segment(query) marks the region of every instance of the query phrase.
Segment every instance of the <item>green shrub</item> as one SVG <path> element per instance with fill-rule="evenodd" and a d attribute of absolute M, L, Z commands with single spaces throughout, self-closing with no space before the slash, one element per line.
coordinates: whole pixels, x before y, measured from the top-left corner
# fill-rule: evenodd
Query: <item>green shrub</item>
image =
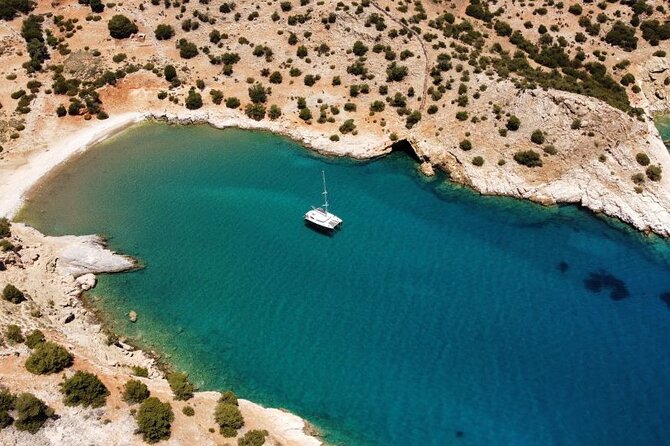
<path fill-rule="evenodd" d="M 222 392 L 218 402 L 220 403 L 227 404 L 238 405 L 238 400 L 236 394 L 232 391 L 228 391 Z"/>
<path fill-rule="evenodd" d="M 530 138 L 533 143 L 540 145 L 544 143 L 545 142 L 545 138 L 544 134 L 541 130 L 537 129 L 531 134 L 531 138 Z"/>
<path fill-rule="evenodd" d="M 185 39 L 180 39 L 178 45 L 180 53 L 180 57 L 186 59 L 190 59 L 198 55 L 198 50 L 197 46 L 193 43 Z"/>
<path fill-rule="evenodd" d="M 460 149 L 466 151 L 468 151 L 472 149 L 472 144 L 470 140 L 466 139 L 463 139 L 459 144 Z"/>
<path fill-rule="evenodd" d="M 631 180 L 636 184 L 638 185 L 644 183 L 645 179 L 645 175 L 641 173 L 637 173 L 631 176 Z"/>
<path fill-rule="evenodd" d="M 309 108 L 305 107 L 305 108 L 300 109 L 299 116 L 303 121 L 309 121 L 311 118 L 312 120 L 312 114 Z"/>
<path fill-rule="evenodd" d="M 637 39 L 635 36 L 635 28 L 628 26 L 622 21 L 618 20 L 606 35 L 604 40 L 609 44 L 618 46 L 627 51 L 631 51 L 637 48 Z"/>
<path fill-rule="evenodd" d="M 148 377 L 148 370 L 146 367 L 136 366 L 132 366 L 131 369 L 133 375 L 140 377 Z"/>
<path fill-rule="evenodd" d="M 108 21 L 108 29 L 112 38 L 118 39 L 122 39 L 127 38 L 134 34 L 138 32 L 138 27 L 129 19 L 125 16 L 121 15 L 115 15 Z"/>
<path fill-rule="evenodd" d="M 580 4 L 576 3 L 572 5 L 568 8 L 568 10 L 569 12 L 575 15 L 581 15 L 582 13 L 582 7 Z"/>
<path fill-rule="evenodd" d="M 339 127 L 339 131 L 343 134 L 351 133 L 352 132 L 356 129 L 356 126 L 353 119 L 348 119 L 343 122 L 343 124 Z"/>
<path fill-rule="evenodd" d="M 245 113 L 248 117 L 258 121 L 262 120 L 265 117 L 266 109 L 264 105 L 260 103 L 251 103 L 246 105 L 245 109 Z"/>
<path fill-rule="evenodd" d="M 281 84 L 283 80 L 283 78 L 280 72 L 278 71 L 274 71 L 269 77 L 269 82 L 273 84 Z"/>
<path fill-rule="evenodd" d="M 159 24 L 156 28 L 154 33 L 157 40 L 168 40 L 173 37 L 175 33 L 173 27 L 168 24 Z"/>
<path fill-rule="evenodd" d="M 369 48 L 360 41 L 357 41 L 353 43 L 352 52 L 357 56 L 363 56 L 367 53 L 368 49 Z"/>
<path fill-rule="evenodd" d="M 268 435 L 268 431 L 264 430 L 251 430 L 238 439 L 238 446 L 263 446 L 265 442 L 265 437 Z"/>
<path fill-rule="evenodd" d="M 275 120 L 279 118 L 281 116 L 282 112 L 281 113 L 281 108 L 275 104 L 271 105 L 268 111 L 268 116 L 271 120 Z"/>
<path fill-rule="evenodd" d="M 406 121 L 406 128 L 410 129 L 421 120 L 422 116 L 420 112 L 418 110 L 414 110 L 407 116 Z"/>
<path fill-rule="evenodd" d="M 576 130 L 581 129 L 582 125 L 581 121 L 579 118 L 575 118 L 572 122 L 571 124 L 571 128 L 572 130 Z"/>
<path fill-rule="evenodd" d="M 144 441 L 148 443 L 156 443 L 162 440 L 170 438 L 171 432 L 171 423 L 174 419 L 174 414 L 169 403 L 164 403 L 155 397 L 149 397 L 141 403 L 136 415 L 136 421 L 138 425 L 137 433 L 142 434 Z"/>
<path fill-rule="evenodd" d="M 36 329 L 27 335 L 25 343 L 30 349 L 33 349 L 44 342 L 45 342 L 45 337 L 43 333 L 38 329 Z"/>
<path fill-rule="evenodd" d="M 233 437 L 237 434 L 237 430 L 244 426 L 244 421 L 243 417 L 239 409 L 236 405 L 219 401 L 215 409 L 214 416 L 216 423 L 219 425 L 221 434 L 225 437 Z"/>
<path fill-rule="evenodd" d="M 72 355 L 63 347 L 57 344 L 50 342 L 44 342 L 37 346 L 27 360 L 25 364 L 27 370 L 35 374 L 47 374 L 59 372 L 72 364 Z"/>
<path fill-rule="evenodd" d="M 183 407 L 182 412 L 185 415 L 190 417 L 195 415 L 195 411 L 193 408 L 193 407 L 187 405 Z"/>
<path fill-rule="evenodd" d="M 248 90 L 249 97 L 253 103 L 265 103 L 267 99 L 267 92 L 264 86 L 260 83 L 256 83 L 251 87 Z"/>
<path fill-rule="evenodd" d="M 558 152 L 554 145 L 547 145 L 543 147 L 543 151 L 548 154 L 551 155 L 556 155 Z"/>
<path fill-rule="evenodd" d="M 514 160 L 518 163 L 525 166 L 530 167 L 542 167 L 542 161 L 539 153 L 533 150 L 527 150 L 525 151 L 519 151 L 514 154 Z"/>
<path fill-rule="evenodd" d="M 191 110 L 195 110 L 201 108 L 203 104 L 202 98 L 201 94 L 196 91 L 192 87 L 189 92 L 185 101 L 185 105 L 187 109 Z"/>
<path fill-rule="evenodd" d="M 7 326 L 5 335 L 7 340 L 12 344 L 22 343 L 25 340 L 22 334 L 19 325 L 11 324 Z"/>
<path fill-rule="evenodd" d="M 172 65 L 166 65 L 164 68 L 164 76 L 166 80 L 170 82 L 175 79 L 177 78 L 177 73 L 175 67 Z"/>
<path fill-rule="evenodd" d="M 140 403 L 149 397 L 150 393 L 147 386 L 139 380 L 132 380 L 127 381 L 125 385 L 122 397 L 124 401 L 131 404 L 135 404 Z"/>
<path fill-rule="evenodd" d="M 645 172 L 648 178 L 652 181 L 656 182 L 661 180 L 662 176 L 662 170 L 661 166 L 657 165 L 651 165 L 649 166 L 648 166 Z"/>
<path fill-rule="evenodd" d="M 640 165 L 644 166 L 648 166 L 650 163 L 650 159 L 648 155 L 645 153 L 641 152 L 636 154 L 636 160 Z"/>
<path fill-rule="evenodd" d="M 15 425 L 16 429 L 22 431 L 26 431 L 33 434 L 39 430 L 48 419 L 54 415 L 54 411 L 41 400 L 29 393 L 23 393 L 18 395 L 15 402 L 15 408 L 17 415 Z"/>
<path fill-rule="evenodd" d="M 16 396 L 14 395 L 6 389 L 0 389 L 0 411 L 9 411 L 14 409 L 16 401 Z"/>
<path fill-rule="evenodd" d="M 484 164 L 484 160 L 483 157 L 479 156 L 477 156 L 472 159 L 472 164 L 476 166 L 480 167 Z"/>
<path fill-rule="evenodd" d="M 3 290 L 3 299 L 13 303 L 18 304 L 24 301 L 25 299 L 24 293 L 22 292 L 12 284 L 7 284 Z"/>
<path fill-rule="evenodd" d="M 238 98 L 234 97 L 229 97 L 225 100 L 225 104 L 227 108 L 234 109 L 238 108 L 240 106 L 240 102 Z"/>
<path fill-rule="evenodd" d="M 96 408 L 104 406 L 106 402 L 106 398 L 110 393 L 106 387 L 99 379 L 96 375 L 88 372 L 77 371 L 73 376 L 59 384 L 60 390 L 64 395 L 64 404 L 68 406 L 79 406 Z"/>
<path fill-rule="evenodd" d="M 465 111 L 460 111 L 456 113 L 456 118 L 460 121 L 464 121 L 468 119 L 468 113 Z"/>
<path fill-rule="evenodd" d="M 7 218 L 3 217 L 1 218 L 0 219 L 0 238 L 9 237 L 11 236 L 10 225 L 10 224 Z"/>
<path fill-rule="evenodd" d="M 17 15 L 22 13 L 25 14 L 29 13 L 37 4 L 35 1 L 29 0 L 0 0 L 0 19 L 5 20 L 11 20 Z"/>
<path fill-rule="evenodd" d="M 171 389 L 172 389 L 175 399 L 178 400 L 183 401 L 191 399 L 195 390 L 194 385 L 188 381 L 188 374 L 181 372 L 173 372 L 168 374 L 167 379 Z"/>
<path fill-rule="evenodd" d="M 511 131 L 515 131 L 519 129 L 521 123 L 519 118 L 513 115 L 511 115 L 506 124 L 506 128 Z"/>
<path fill-rule="evenodd" d="M 408 73 L 408 69 L 406 66 L 402 66 L 398 65 L 394 62 L 388 65 L 386 70 L 387 76 L 387 82 L 391 82 L 393 81 L 397 82 L 402 81 L 406 77 Z"/>

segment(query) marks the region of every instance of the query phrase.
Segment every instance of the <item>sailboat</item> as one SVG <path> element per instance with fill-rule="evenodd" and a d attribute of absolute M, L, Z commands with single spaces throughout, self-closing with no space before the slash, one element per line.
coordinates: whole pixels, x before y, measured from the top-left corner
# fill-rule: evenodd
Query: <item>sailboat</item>
<path fill-rule="evenodd" d="M 305 221 L 319 229 L 328 231 L 332 231 L 338 228 L 343 223 L 342 219 L 328 211 L 329 206 L 326 185 L 325 173 L 322 169 L 323 188 L 324 204 L 320 207 L 316 208 L 312 207 L 304 216 Z"/>

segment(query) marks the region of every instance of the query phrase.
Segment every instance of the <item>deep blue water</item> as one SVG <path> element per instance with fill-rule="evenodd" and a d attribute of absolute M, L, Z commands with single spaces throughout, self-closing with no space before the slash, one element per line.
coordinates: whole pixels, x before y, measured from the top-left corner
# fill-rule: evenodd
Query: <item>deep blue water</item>
<path fill-rule="evenodd" d="M 49 234 L 100 232 L 110 237 L 112 248 L 137 256 L 146 265 L 141 271 L 102 277 L 92 299 L 114 318 L 118 329 L 164 351 L 204 389 L 234 389 L 243 397 L 296 411 L 325 431 L 329 442 L 356 445 L 649 445 L 668 444 L 670 433 L 670 307 L 659 296 L 670 289 L 670 246 L 664 241 L 646 237 L 572 207 L 545 208 L 511 199 L 482 197 L 439 180 L 423 180 L 407 156 L 395 155 L 369 163 L 325 159 L 311 154 L 290 141 L 266 133 L 146 124 L 129 130 L 81 156 L 40 189 L 21 217 Z M 301 217 L 311 204 L 320 204 L 321 169 L 327 170 L 332 210 L 344 219 L 343 230 L 330 238 L 304 227 Z M 140 314 L 137 324 L 129 323 L 125 314 L 132 309 Z"/>

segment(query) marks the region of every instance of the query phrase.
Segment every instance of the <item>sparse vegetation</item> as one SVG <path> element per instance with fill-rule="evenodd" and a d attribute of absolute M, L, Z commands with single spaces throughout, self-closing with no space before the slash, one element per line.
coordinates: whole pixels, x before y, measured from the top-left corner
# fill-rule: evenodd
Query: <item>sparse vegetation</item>
<path fill-rule="evenodd" d="M 525 166 L 530 167 L 540 167 L 543 165 L 542 160 L 539 153 L 533 150 L 528 150 L 524 151 L 519 151 L 514 154 L 514 160 L 518 163 Z"/>
<path fill-rule="evenodd" d="M 77 371 L 73 376 L 67 379 L 60 384 L 60 390 L 64 396 L 63 401 L 66 406 L 79 406 L 97 408 L 105 405 L 107 397 L 110 393 L 105 386 L 96 375 L 88 372 L 81 371 Z"/>

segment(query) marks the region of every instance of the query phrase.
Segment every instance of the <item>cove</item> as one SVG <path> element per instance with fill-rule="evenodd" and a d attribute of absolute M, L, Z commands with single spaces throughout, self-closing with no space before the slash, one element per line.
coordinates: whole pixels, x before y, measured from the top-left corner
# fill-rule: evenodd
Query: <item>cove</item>
<path fill-rule="evenodd" d="M 328 443 L 354 445 L 561 445 L 628 445 L 665 443 L 670 434 L 670 307 L 662 298 L 670 289 L 670 247 L 666 241 L 646 237 L 570 206 L 547 208 L 511 199 L 481 197 L 440 179 L 424 180 L 409 157 L 399 153 L 371 162 L 322 158 L 286 139 L 260 132 L 142 123 L 100 144 L 58 171 L 36 191 L 19 218 L 49 234 L 103 233 L 113 249 L 138 257 L 145 268 L 131 273 L 102 276 L 91 297 L 122 333 L 166 353 L 175 366 L 188 372 L 201 389 L 233 389 L 241 396 L 266 405 L 284 407 L 308 419 L 324 431 Z M 342 230 L 330 238 L 303 226 L 302 213 L 321 200 L 321 168 L 327 173 L 332 211 L 345 219 Z M 133 308 L 140 316 L 132 325 L 125 314 Z"/>

